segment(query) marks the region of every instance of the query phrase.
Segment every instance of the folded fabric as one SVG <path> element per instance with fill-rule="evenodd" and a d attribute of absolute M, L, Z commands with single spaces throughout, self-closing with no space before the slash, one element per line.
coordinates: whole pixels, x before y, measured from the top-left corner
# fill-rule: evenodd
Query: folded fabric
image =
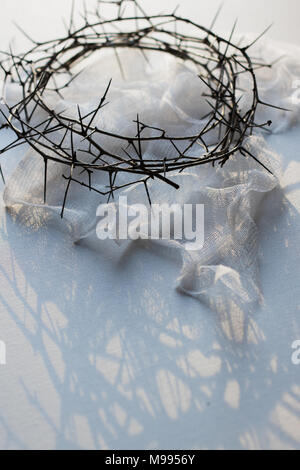
<path fill-rule="evenodd" d="M 204 204 L 205 237 L 203 248 L 190 252 L 186 248 L 186 240 L 169 241 L 170 246 L 179 251 L 182 257 L 182 266 L 177 285 L 180 290 L 201 300 L 217 311 L 225 311 L 229 302 L 237 305 L 248 304 L 259 299 L 260 295 L 257 255 L 257 228 L 255 222 L 257 210 L 264 195 L 279 185 L 280 159 L 267 145 L 267 133 L 263 136 L 257 133 L 246 140 L 245 147 L 273 173 L 268 172 L 252 158 L 237 154 L 228 161 L 224 167 L 205 165 L 167 176 L 180 185 L 179 191 L 157 180 L 149 182 L 152 203 Z M 173 135 L 192 135 L 206 122 L 202 118 L 209 109 L 204 97 L 205 85 L 198 78 L 193 68 L 173 58 L 152 54 L 148 64 L 139 51 L 128 50 L 120 54 L 125 76 L 125 80 L 116 65 L 114 55 L 99 59 L 76 79 L 59 102 L 50 94 L 46 98 L 56 110 L 64 109 L 71 116 L 77 114 L 77 103 L 87 113 L 92 110 L 112 75 L 113 81 L 108 98 L 110 104 L 101 110 L 96 127 L 128 135 L 136 133 L 136 126 L 133 122 L 139 113 L 141 121 L 166 130 Z M 80 185 L 71 184 L 62 222 L 59 217 L 66 188 L 67 182 L 62 176 L 66 170 L 63 166 L 54 162 L 49 162 L 47 178 L 47 203 L 43 204 L 44 188 L 44 161 L 36 152 L 29 150 L 8 181 L 4 193 L 5 204 L 14 211 L 21 222 L 38 226 L 53 223 L 63 230 L 67 229 L 74 242 L 95 233 L 97 222 L 96 212 L 99 204 L 106 202 L 107 198 Z M 272 132 L 279 132 L 291 126 L 299 117 L 300 101 L 295 98 L 295 87 L 300 77 L 300 60 L 295 57 L 293 51 L 270 68 L 263 68 L 257 72 L 261 99 L 281 107 L 290 108 L 291 112 L 261 106 L 258 111 L 256 121 L 263 122 L 273 119 Z M 119 192 L 117 196 L 126 195 L 129 207 L 137 203 L 149 204 L 143 183 L 139 183 Z M 169 144 L 156 141 L 143 146 L 144 155 L 154 159 L 172 152 Z M 253 51 L 259 62 L 278 59 L 278 48 L 264 44 Z M 106 180 L 99 171 L 93 178 L 93 186 L 100 191 L 105 189 Z M 246 106 L 249 95 L 246 82 L 241 81 L 241 107 Z M 119 141 L 103 137 L 102 146 L 112 149 L 121 145 Z M 211 144 L 215 143 L 218 137 L 216 131 L 210 134 Z M 194 146 L 190 155 L 195 155 L 201 151 Z M 75 141 L 74 146 L 82 148 L 82 143 Z M 127 183 L 124 175 L 118 183 Z"/>

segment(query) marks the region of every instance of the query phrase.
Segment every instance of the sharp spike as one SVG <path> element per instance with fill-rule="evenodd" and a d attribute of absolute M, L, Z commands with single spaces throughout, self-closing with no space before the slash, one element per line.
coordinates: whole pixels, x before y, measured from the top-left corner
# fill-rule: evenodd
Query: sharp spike
<path fill-rule="evenodd" d="M 243 48 L 244 50 L 248 50 L 250 48 L 262 38 L 273 26 L 273 23 L 272 23 L 251 43 Z"/>

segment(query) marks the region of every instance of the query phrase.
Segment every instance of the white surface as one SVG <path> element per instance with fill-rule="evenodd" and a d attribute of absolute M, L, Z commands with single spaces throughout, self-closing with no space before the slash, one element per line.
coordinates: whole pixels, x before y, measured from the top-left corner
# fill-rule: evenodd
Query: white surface
<path fill-rule="evenodd" d="M 185 0 L 181 2 L 174 0 L 141 0 L 142 5 L 150 13 L 173 10 L 178 4 L 182 5 L 177 12 L 183 16 L 189 16 L 204 25 L 210 25 L 220 4 L 224 4 L 221 16 L 216 25 L 216 30 L 221 32 L 231 29 L 236 18 L 238 18 L 239 30 L 245 32 L 255 32 L 260 33 L 273 22 L 273 27 L 269 33 L 268 38 L 290 42 L 299 43 L 299 23 L 300 5 L 298 0 L 250 0 L 227 0 L 221 1 L 217 0 L 205 1 Z M 1 0 L 1 21 L 0 38 L 1 44 L 9 43 L 13 36 L 18 37 L 15 27 L 7 22 L 14 20 L 35 37 L 52 37 L 53 31 L 63 31 L 62 17 L 69 18 L 72 0 L 52 0 L 51 5 L 45 0 Z M 94 0 L 85 0 L 88 7 L 94 6 Z M 75 0 L 79 8 L 82 0 Z"/>
<path fill-rule="evenodd" d="M 99 254 L 82 245 L 74 246 L 60 234 L 44 228 L 34 230 L 16 224 L 1 205 L 0 242 L 0 337 L 7 344 L 7 365 L 0 368 L 0 448 L 300 448 L 300 367 L 291 363 L 291 343 L 300 337 L 299 260 L 300 198 L 299 127 L 283 134 L 274 136 L 268 142 L 282 153 L 284 175 L 281 182 L 282 188 L 270 194 L 263 203 L 260 220 L 261 278 L 264 297 L 263 305 L 249 313 L 229 310 L 223 321 L 196 300 L 181 295 L 172 289 L 176 274 L 172 259 L 161 260 L 161 255 L 144 248 L 141 244 L 120 254 L 105 244 Z M 13 15 L 26 29 L 52 31 L 55 2 L 27 2 L 27 15 L 20 12 L 26 2 L 5 0 L 2 22 Z M 251 2 L 251 7 L 245 2 L 225 1 L 224 18 L 239 16 L 244 30 L 262 30 L 258 21 L 271 20 L 268 2 Z M 298 2 L 272 1 L 272 12 L 280 20 L 273 38 L 296 39 Z M 204 17 L 194 3 L 186 1 L 180 10 L 200 21 Z M 32 25 L 33 5 L 40 13 Z M 0 33 L 8 37 L 13 29 L 7 26 Z M 176 2 L 159 1 L 161 9 Z M 218 2 L 209 2 L 209 7 L 215 12 Z M 256 5 L 255 20 L 250 14 Z M 232 10 L 234 3 L 240 10 Z"/>

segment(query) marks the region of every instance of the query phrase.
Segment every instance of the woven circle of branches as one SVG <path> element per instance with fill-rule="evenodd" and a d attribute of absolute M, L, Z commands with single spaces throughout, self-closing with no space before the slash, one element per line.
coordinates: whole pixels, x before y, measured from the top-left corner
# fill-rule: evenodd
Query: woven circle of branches
<path fill-rule="evenodd" d="M 210 28 L 206 28 L 190 20 L 178 16 L 176 10 L 169 14 L 147 15 L 137 0 L 99 1 L 95 12 L 84 11 L 82 25 L 75 28 L 74 7 L 66 36 L 45 42 L 32 41 L 30 49 L 21 54 L 7 53 L 0 64 L 4 78 L 3 100 L 5 107 L 0 110 L 5 120 L 3 127 L 10 128 L 14 133 L 16 139 L 3 149 L 1 153 L 26 143 L 44 160 L 44 200 L 47 200 L 47 171 L 49 160 L 65 167 L 66 190 L 62 207 L 62 217 L 71 183 L 76 183 L 110 197 L 119 189 L 140 182 L 144 184 L 150 203 L 151 199 L 148 185 L 149 179 L 157 179 L 178 189 L 170 173 L 181 172 L 188 168 L 211 163 L 223 166 L 231 156 L 239 152 L 242 157 L 251 157 L 264 166 L 245 146 L 245 140 L 256 127 L 263 128 L 271 123 L 255 123 L 256 108 L 260 105 L 273 106 L 262 102 L 259 95 L 255 70 L 262 65 L 251 60 L 248 51 L 255 41 L 246 47 L 234 44 L 232 40 L 234 29 L 227 40 L 212 32 L 217 14 Z M 147 61 L 147 53 L 153 51 L 174 56 L 177 60 L 192 64 L 197 68 L 199 79 L 205 84 L 207 91 L 205 98 L 210 108 L 205 117 L 205 124 L 192 135 L 169 135 L 166 130 L 156 127 L 151 123 L 142 122 L 138 114 L 135 121 L 135 131 L 133 135 L 124 135 L 99 128 L 94 124 L 107 101 L 111 85 L 110 81 L 94 110 L 87 114 L 77 105 L 77 117 L 71 117 L 63 111 L 54 111 L 44 98 L 48 92 L 63 97 L 64 92 L 78 75 L 73 71 L 96 51 L 113 49 L 122 72 L 119 51 L 123 48 L 140 50 Z M 144 155 L 143 145 L 153 141 L 162 141 L 172 146 L 172 155 L 150 158 Z M 251 96 L 249 108 L 242 111 L 239 106 L 239 78 L 247 74 Z M 17 84 L 21 91 L 21 99 L 15 105 L 7 105 L 5 98 L 5 89 L 8 84 Z M 107 190 L 101 191 L 93 186 L 93 177 L 97 171 L 107 174 Z M 102 10 L 106 3 L 115 6 L 115 14 L 109 19 L 102 17 Z M 212 131 L 217 131 L 218 141 L 212 145 L 206 142 Z M 110 139 L 118 143 L 114 152 L 105 143 Z M 118 176 L 128 174 L 128 181 L 118 184 Z M 74 144 L 79 140 L 84 148 Z"/>

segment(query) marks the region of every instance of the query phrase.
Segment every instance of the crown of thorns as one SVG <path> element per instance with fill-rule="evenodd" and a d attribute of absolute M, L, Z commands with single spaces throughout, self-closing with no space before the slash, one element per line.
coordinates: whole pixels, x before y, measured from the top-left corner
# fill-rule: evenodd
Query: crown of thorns
<path fill-rule="evenodd" d="M 229 38 L 224 39 L 212 31 L 219 11 L 209 29 L 178 15 L 176 10 L 169 14 L 147 15 L 137 0 L 104 1 L 99 0 L 95 11 L 89 12 L 85 7 L 82 26 L 75 27 L 73 6 L 66 36 L 45 42 L 38 42 L 31 39 L 32 45 L 25 53 L 15 54 L 11 50 L 5 54 L 0 64 L 4 80 L 4 87 L 1 112 L 6 122 L 1 127 L 11 128 L 15 137 L 9 145 L 1 149 L 1 154 L 26 142 L 44 161 L 44 202 L 47 198 L 47 169 L 49 160 L 64 165 L 67 173 L 61 176 L 67 181 L 61 215 L 63 215 L 71 183 L 77 184 L 112 198 L 116 190 L 140 182 L 144 184 L 150 204 L 151 200 L 148 185 L 150 179 L 157 179 L 178 189 L 169 172 L 183 171 L 188 168 L 210 163 L 224 165 L 230 157 L 238 152 L 244 157 L 251 157 L 269 171 L 245 146 L 245 138 L 253 133 L 254 128 L 266 128 L 272 122 L 258 123 L 254 120 L 258 105 L 273 106 L 262 101 L 259 96 L 256 74 L 257 68 L 267 66 L 251 59 L 247 51 L 259 38 L 246 46 L 233 43 L 234 27 Z M 122 48 L 139 49 L 147 57 L 147 51 L 156 51 L 172 55 L 179 60 L 190 62 L 199 69 L 199 79 L 205 83 L 208 91 L 205 98 L 210 106 L 205 123 L 194 135 L 181 137 L 168 135 L 167 131 L 141 121 L 138 114 L 135 121 L 136 133 L 130 136 L 113 133 L 95 126 L 96 119 L 106 102 L 110 87 L 110 81 L 96 108 L 85 115 L 78 104 L 78 117 L 70 117 L 64 111 L 56 112 L 46 103 L 45 92 L 54 92 L 61 98 L 65 90 L 77 76 L 73 67 L 101 49 L 113 49 L 122 72 L 122 66 L 118 52 Z M 160 140 L 172 147 L 172 156 L 149 159 L 144 156 L 143 143 Z M 242 111 L 239 106 L 239 76 L 247 74 L 251 84 L 247 92 L 251 93 L 251 102 L 248 109 Z M 17 82 L 22 93 L 22 99 L 10 107 L 5 100 L 5 86 Z M 107 187 L 103 192 L 93 186 L 93 174 L 100 171 L 107 174 Z M 102 17 L 102 9 L 106 3 L 116 6 L 115 15 L 109 19 Z M 118 141 L 118 152 L 112 151 L 101 144 L 101 137 Z M 213 145 L 206 143 L 210 132 L 218 130 L 219 140 Z M 131 174 L 126 183 L 118 184 L 119 173 Z M 83 150 L 74 145 L 75 138 L 86 145 Z M 191 150 L 197 145 L 199 150 L 196 156 L 191 156 Z M 179 31 L 189 26 L 187 34 Z M 60 77 L 67 77 L 58 85 Z"/>

